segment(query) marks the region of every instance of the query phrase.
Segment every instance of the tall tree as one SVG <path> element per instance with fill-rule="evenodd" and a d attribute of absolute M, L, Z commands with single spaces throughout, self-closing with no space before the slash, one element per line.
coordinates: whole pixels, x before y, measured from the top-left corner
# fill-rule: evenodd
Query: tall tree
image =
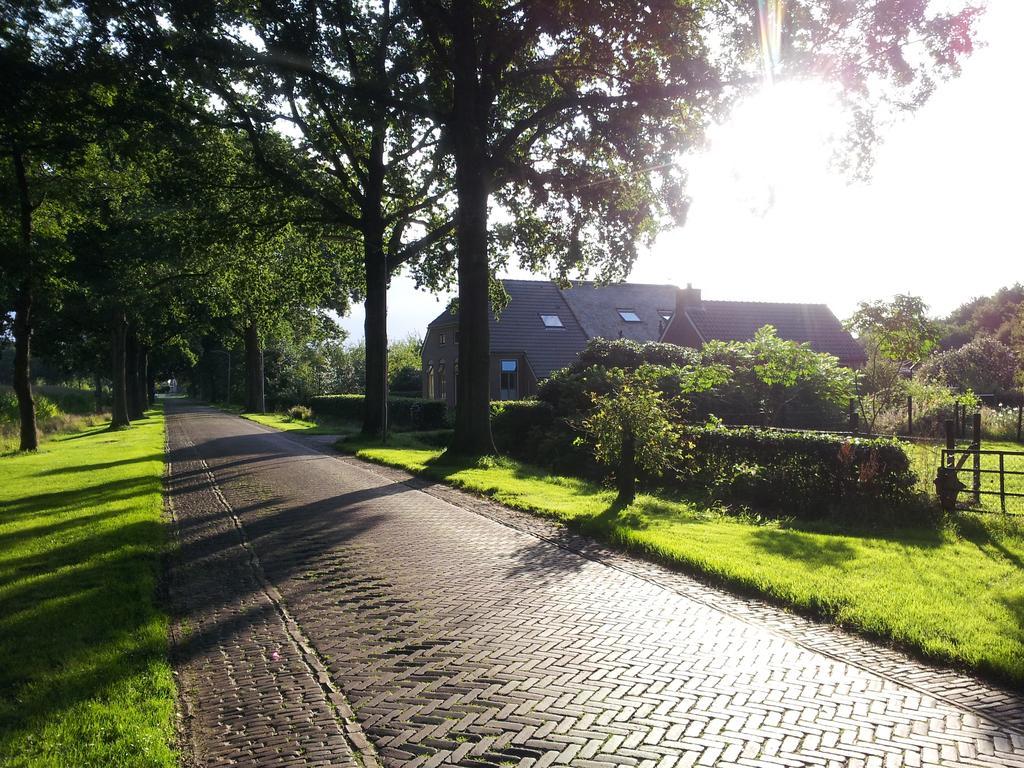
<path fill-rule="evenodd" d="M 928 317 L 928 307 L 920 297 L 908 295 L 897 295 L 890 301 L 861 302 L 857 311 L 845 322 L 846 328 L 856 334 L 867 354 L 867 365 L 860 375 L 859 387 L 861 410 L 866 420 L 869 431 L 873 431 L 878 417 L 882 411 L 896 404 L 903 395 L 903 375 L 926 358 L 937 346 L 940 335 L 939 325 Z"/>
<path fill-rule="evenodd" d="M 163 57 L 184 77 L 216 98 L 209 103 L 218 121 L 244 129 L 262 166 L 288 192 L 302 195 L 318 209 L 319 222 L 333 226 L 336 239 L 356 239 L 362 250 L 362 276 L 367 357 L 364 433 L 377 436 L 386 430 L 387 358 L 387 289 L 391 276 L 406 264 L 429 257 L 444 259 L 454 224 L 450 215 L 450 177 L 436 155 L 441 133 L 424 101 L 414 40 L 417 33 L 405 8 L 386 0 L 381 4 L 272 2 L 208 5 L 199 10 L 168 2 L 161 26 L 148 28 L 146 37 L 164 39 Z M 279 141 L 282 129 L 295 139 L 287 147 Z"/>
<path fill-rule="evenodd" d="M 59 299 L 67 256 L 63 238 L 80 219 L 82 182 L 86 180 L 92 138 L 100 127 L 98 119 L 109 102 L 107 53 L 96 45 L 88 19 L 69 8 L 45 4 L 11 2 L 0 7 L 0 151 L 2 183 L 0 213 L 0 291 L 5 311 L 12 310 L 15 357 L 13 382 L 19 405 L 21 450 L 33 450 L 38 446 L 31 383 L 31 343 L 36 314 Z"/>
<path fill-rule="evenodd" d="M 678 218 L 685 208 L 679 190 L 676 154 L 700 141 L 705 126 L 740 94 L 761 84 L 757 2 L 713 3 L 677 0 L 550 3 L 545 0 L 409 0 L 421 23 L 428 82 L 454 158 L 458 203 L 457 228 L 460 342 L 458 400 L 453 450 L 466 453 L 490 453 L 488 299 L 492 270 L 511 252 L 532 268 L 551 260 L 559 276 L 594 263 L 606 279 L 627 274 L 639 241 L 651 236 L 666 213 Z M 872 137 L 871 104 L 880 91 L 903 106 L 920 103 L 934 85 L 934 75 L 955 69 L 959 55 L 970 50 L 972 9 L 958 14 L 932 14 L 921 0 L 879 1 L 863 6 L 840 0 L 806 0 L 790 3 L 789 20 L 781 35 L 786 77 L 817 76 L 836 81 L 856 109 L 857 149 L 869 149 Z M 488 228 L 489 204 L 493 199 L 513 215 L 510 225 Z M 913 44 L 914 56 L 903 54 Z"/>

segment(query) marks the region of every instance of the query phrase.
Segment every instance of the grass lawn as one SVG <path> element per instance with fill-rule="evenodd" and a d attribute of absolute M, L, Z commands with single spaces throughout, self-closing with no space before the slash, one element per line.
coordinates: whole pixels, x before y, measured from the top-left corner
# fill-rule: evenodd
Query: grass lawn
<path fill-rule="evenodd" d="M 925 527 L 872 531 L 731 517 L 695 501 L 642 494 L 628 509 L 616 510 L 613 491 L 580 480 L 553 476 L 515 461 L 489 458 L 476 462 L 447 461 L 440 450 L 419 444 L 413 435 L 395 435 L 387 446 L 345 438 L 338 446 L 368 460 L 402 468 L 491 497 L 508 506 L 551 517 L 603 539 L 719 581 L 877 637 L 888 638 L 931 659 L 959 665 L 1014 684 L 1024 684 L 1024 517 L 962 514 L 941 529 Z"/>
<path fill-rule="evenodd" d="M 48 440 L 37 453 L 0 457 L 0 765 L 12 766 L 177 766 L 173 721 L 175 690 L 168 658 L 168 619 L 157 603 L 162 553 L 168 541 L 162 515 L 164 424 L 160 411 L 153 411 L 129 430 L 111 433 L 100 427 Z"/>
<path fill-rule="evenodd" d="M 358 425 L 329 422 L 317 422 L 292 419 L 285 414 L 277 413 L 256 414 L 252 413 L 239 413 L 244 418 L 279 430 L 294 432 L 298 434 L 315 435 L 337 435 L 354 433 L 358 431 Z"/>

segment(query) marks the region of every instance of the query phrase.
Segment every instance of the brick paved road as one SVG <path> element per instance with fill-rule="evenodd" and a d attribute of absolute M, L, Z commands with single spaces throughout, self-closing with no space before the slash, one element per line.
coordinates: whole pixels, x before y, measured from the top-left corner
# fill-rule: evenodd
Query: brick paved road
<path fill-rule="evenodd" d="M 181 644 L 179 663 L 198 763 L 279 765 L 336 764 L 582 766 L 886 766 L 949 765 L 1024 766 L 1024 699 L 959 675 L 937 671 L 869 643 L 604 550 L 550 525 L 390 471 L 319 453 L 313 444 L 207 409 L 169 401 L 170 492 L 184 547 L 171 581 L 188 632 Z"/>

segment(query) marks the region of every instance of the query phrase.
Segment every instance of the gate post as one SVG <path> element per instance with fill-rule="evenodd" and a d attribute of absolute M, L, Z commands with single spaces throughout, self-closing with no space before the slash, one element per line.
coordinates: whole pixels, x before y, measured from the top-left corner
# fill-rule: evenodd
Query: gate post
<path fill-rule="evenodd" d="M 945 437 L 947 453 L 946 456 L 947 463 L 952 466 L 955 463 L 954 458 L 951 452 L 955 449 L 955 436 L 956 436 L 954 420 L 947 419 L 944 423 L 945 429 Z"/>
<path fill-rule="evenodd" d="M 980 461 L 981 437 L 981 412 L 973 414 L 972 423 L 973 440 L 972 445 L 974 452 L 973 458 L 972 485 L 973 500 L 975 505 L 980 504 L 980 490 L 981 484 Z"/>

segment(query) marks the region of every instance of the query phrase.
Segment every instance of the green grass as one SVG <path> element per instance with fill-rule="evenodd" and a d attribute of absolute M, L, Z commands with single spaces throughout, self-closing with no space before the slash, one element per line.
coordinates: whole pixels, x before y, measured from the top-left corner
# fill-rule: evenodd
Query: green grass
<path fill-rule="evenodd" d="M 157 603 L 162 554 L 168 541 L 162 518 L 162 489 L 164 425 L 161 412 L 155 411 L 130 429 L 112 433 L 101 427 L 48 440 L 37 453 L 0 457 L 0 764 L 9 766 L 177 766 L 173 722 L 175 691 L 168 655 L 168 619 Z"/>
<path fill-rule="evenodd" d="M 277 413 L 258 414 L 250 413 L 243 413 L 243 418 L 283 431 L 294 432 L 298 434 L 315 435 L 341 435 L 354 433 L 358 431 L 358 425 L 333 422 L 321 422 L 292 419 L 285 414 Z"/>
<path fill-rule="evenodd" d="M 877 637 L 889 639 L 924 656 L 1017 684 L 1024 684 L 1024 522 L 1020 518 L 961 514 L 942 528 L 867 530 L 733 517 L 695 500 L 642 495 L 626 510 L 615 507 L 613 491 L 580 480 L 554 476 L 512 460 L 487 458 L 474 462 L 448 460 L 439 450 L 422 445 L 411 435 L 397 435 L 385 446 L 346 438 L 338 446 L 370 461 L 403 468 L 487 496 L 511 507 L 550 517 L 610 542 L 723 583 Z"/>

